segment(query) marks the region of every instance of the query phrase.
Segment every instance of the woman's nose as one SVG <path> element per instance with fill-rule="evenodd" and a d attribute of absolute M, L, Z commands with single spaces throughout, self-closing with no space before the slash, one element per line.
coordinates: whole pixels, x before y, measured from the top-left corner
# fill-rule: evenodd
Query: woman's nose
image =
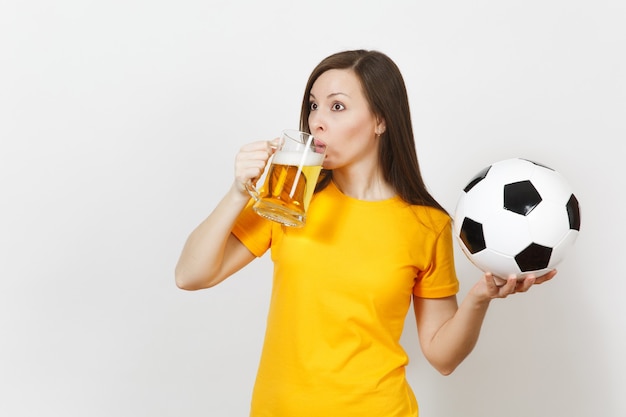
<path fill-rule="evenodd" d="M 325 124 L 322 118 L 318 112 L 312 112 L 309 116 L 309 126 L 311 130 L 311 133 L 320 132 L 324 131 L 325 129 Z"/>

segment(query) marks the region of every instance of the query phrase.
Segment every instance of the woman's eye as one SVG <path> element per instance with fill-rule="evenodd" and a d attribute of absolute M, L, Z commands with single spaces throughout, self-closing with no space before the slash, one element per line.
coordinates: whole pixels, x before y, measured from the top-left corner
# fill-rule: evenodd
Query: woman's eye
<path fill-rule="evenodd" d="M 340 111 L 344 109 L 345 108 L 343 104 L 339 103 L 335 103 L 334 105 L 333 103 L 332 109 L 335 111 Z"/>
<path fill-rule="evenodd" d="M 317 110 L 317 106 L 318 107 L 316 103 L 312 102 L 309 103 L 310 107 L 310 110 Z"/>

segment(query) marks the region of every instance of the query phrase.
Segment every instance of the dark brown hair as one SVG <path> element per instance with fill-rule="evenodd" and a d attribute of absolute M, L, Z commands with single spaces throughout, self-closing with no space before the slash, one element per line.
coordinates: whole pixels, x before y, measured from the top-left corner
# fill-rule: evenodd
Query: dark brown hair
<path fill-rule="evenodd" d="M 300 129 L 310 133 L 308 121 L 310 112 L 310 92 L 314 83 L 321 74 L 332 69 L 350 69 L 356 74 L 360 81 L 365 96 L 373 113 L 385 121 L 386 129 L 379 139 L 379 161 L 385 180 L 391 184 L 399 196 L 409 204 L 435 207 L 445 212 L 445 210 L 426 189 L 419 167 L 415 144 L 407 93 L 403 78 L 397 65 L 386 55 L 377 51 L 355 50 L 336 53 L 322 60 L 312 72 L 306 86 L 301 108 Z M 324 170 L 317 187 L 318 191 L 326 187 L 332 178 L 332 171 Z"/>

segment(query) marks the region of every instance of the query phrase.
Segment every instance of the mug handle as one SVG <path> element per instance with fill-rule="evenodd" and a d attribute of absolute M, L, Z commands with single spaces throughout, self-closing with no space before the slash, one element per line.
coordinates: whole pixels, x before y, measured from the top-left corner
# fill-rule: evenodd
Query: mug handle
<path fill-rule="evenodd" d="M 244 185 L 247 191 L 250 195 L 255 201 L 260 201 L 260 194 L 259 192 L 252 182 L 252 180 L 248 180 Z M 275 152 L 281 149 L 285 140 L 281 137 L 267 142 L 271 149 Z M 269 158 L 267 163 L 270 163 Z"/>
<path fill-rule="evenodd" d="M 254 185 L 252 184 L 252 180 L 248 180 L 248 181 L 245 185 L 244 183 L 245 188 L 249 194 L 255 201 L 259 201 L 260 199 L 260 194 Z"/>

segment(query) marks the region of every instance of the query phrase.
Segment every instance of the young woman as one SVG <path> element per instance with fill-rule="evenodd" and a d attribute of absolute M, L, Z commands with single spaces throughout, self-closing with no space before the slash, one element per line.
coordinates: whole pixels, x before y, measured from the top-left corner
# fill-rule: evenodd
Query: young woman
<path fill-rule="evenodd" d="M 264 346 L 252 399 L 251 416 L 295 417 L 320 416 L 384 416 L 413 417 L 418 415 L 417 401 L 404 376 L 408 357 L 399 342 L 407 312 L 413 302 L 420 345 L 427 360 L 444 376 L 452 372 L 474 348 L 490 300 L 529 290 L 530 286 L 550 280 L 557 272 L 518 281 L 513 277 L 502 283 L 486 272 L 458 306 L 456 296 L 458 285 L 454 264 L 450 217 L 428 192 L 420 175 L 406 90 L 400 71 L 392 60 L 380 52 L 359 50 L 338 53 L 325 58 L 312 72 L 304 93 L 300 127 L 328 145 L 323 172 L 307 214 L 307 222 L 304 228 L 288 228 L 262 218 L 251 211 L 245 183 L 258 179 L 274 149 L 270 141 L 259 141 L 243 146 L 236 157 L 234 184 L 209 216 L 189 236 L 176 269 L 176 283 L 181 289 L 195 290 L 214 286 L 269 250 L 274 264 L 274 278 Z"/>

